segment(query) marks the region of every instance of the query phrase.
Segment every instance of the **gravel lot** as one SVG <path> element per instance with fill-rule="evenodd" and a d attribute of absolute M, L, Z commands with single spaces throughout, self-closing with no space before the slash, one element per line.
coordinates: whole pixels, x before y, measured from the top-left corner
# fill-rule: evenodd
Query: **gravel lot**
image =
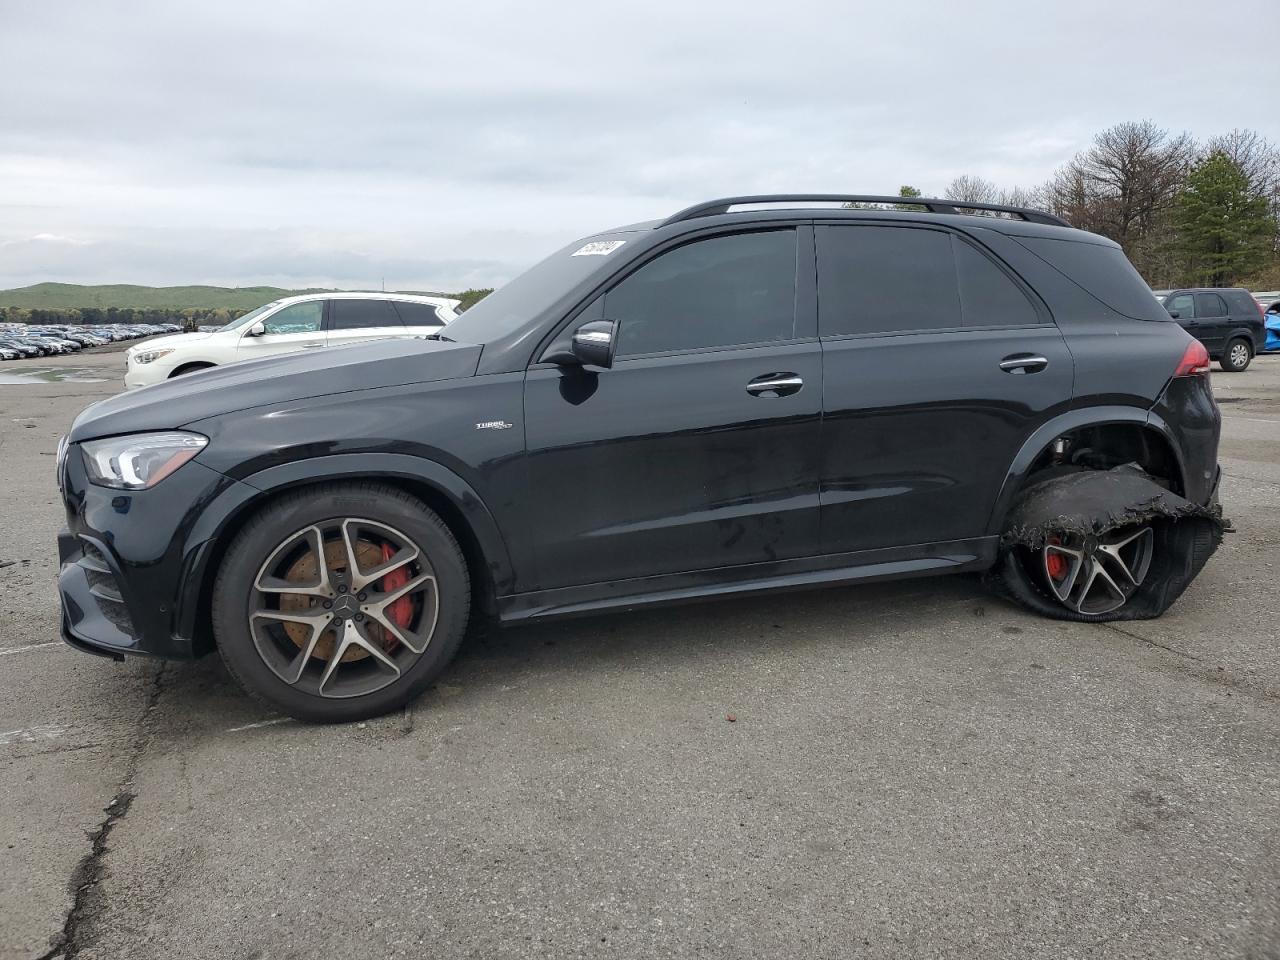
<path fill-rule="evenodd" d="M 470 643 L 439 685 L 404 714 L 346 727 L 310 727 L 265 714 L 233 686 L 215 657 L 194 664 L 116 663 L 78 654 L 58 641 L 54 534 L 61 523 L 53 472 L 55 442 L 83 405 L 120 389 L 124 362 L 118 346 L 79 356 L 0 364 L 0 376 L 59 369 L 74 379 L 0 384 L 0 916 L 0 957 L 188 958 L 393 957 L 1280 957 L 1280 358 L 1260 358 L 1245 375 L 1213 374 L 1225 415 L 1223 504 L 1238 528 L 1185 597 L 1161 621 L 1105 626 L 1045 622 L 988 596 L 976 579 L 956 577 L 770 597 L 508 630 Z"/>

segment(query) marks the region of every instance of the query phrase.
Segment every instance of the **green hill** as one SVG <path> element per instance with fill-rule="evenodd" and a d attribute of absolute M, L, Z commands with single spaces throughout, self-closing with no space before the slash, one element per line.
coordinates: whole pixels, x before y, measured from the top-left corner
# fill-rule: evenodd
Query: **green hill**
<path fill-rule="evenodd" d="M 181 286 L 155 287 L 132 285 L 101 285 L 91 286 L 48 282 L 20 288 L 0 291 L 0 307 L 19 307 L 31 309 L 61 309 L 89 307 L 181 310 L 187 308 L 205 310 L 222 308 L 235 311 L 247 311 L 282 297 L 317 291 L 311 289 L 293 290 L 265 286 L 251 287 Z"/>

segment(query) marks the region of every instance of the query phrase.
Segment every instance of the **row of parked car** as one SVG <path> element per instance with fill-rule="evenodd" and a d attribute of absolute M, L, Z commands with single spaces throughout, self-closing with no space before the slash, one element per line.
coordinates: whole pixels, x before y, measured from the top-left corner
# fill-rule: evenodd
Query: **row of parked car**
<path fill-rule="evenodd" d="M 2 324 L 0 328 L 0 360 L 30 358 L 75 352 L 87 347 L 181 331 L 182 327 L 177 324 L 140 324 L 95 326 L 59 324 L 38 326 L 21 324 Z"/>

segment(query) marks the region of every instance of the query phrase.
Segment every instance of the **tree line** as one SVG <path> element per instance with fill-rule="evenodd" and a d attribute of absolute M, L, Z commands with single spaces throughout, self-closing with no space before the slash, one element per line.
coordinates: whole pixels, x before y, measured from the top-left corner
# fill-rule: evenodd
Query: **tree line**
<path fill-rule="evenodd" d="M 1040 208 L 1062 217 L 1076 227 L 1108 237 L 1120 244 L 1139 272 L 1155 288 L 1182 286 L 1244 286 L 1256 289 L 1280 289 L 1280 149 L 1253 130 L 1239 129 L 1199 142 L 1186 133 L 1175 134 L 1148 120 L 1117 124 L 1097 134 L 1091 145 L 1054 172 L 1047 182 L 1029 187 L 1004 187 L 976 175 L 955 177 L 944 192 L 944 199 Z M 908 185 L 899 192 L 905 198 L 922 194 Z"/>
<path fill-rule="evenodd" d="M 82 324 L 92 326 L 116 324 L 149 324 L 176 323 L 191 331 L 200 326 L 224 325 L 250 311 L 243 309 L 220 307 L 216 308 L 106 307 L 72 307 L 38 308 L 10 306 L 0 306 L 0 323 L 47 324 Z M 491 288 L 467 290 L 461 293 L 442 295 L 460 300 L 459 312 L 464 311 L 492 291 Z"/>

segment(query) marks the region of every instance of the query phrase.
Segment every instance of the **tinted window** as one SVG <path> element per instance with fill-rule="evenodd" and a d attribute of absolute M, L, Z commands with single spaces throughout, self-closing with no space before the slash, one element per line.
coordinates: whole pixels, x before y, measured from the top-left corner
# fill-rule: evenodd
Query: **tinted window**
<path fill-rule="evenodd" d="M 1120 248 L 1113 245 L 1034 237 L 1018 236 L 1013 238 L 1061 272 L 1097 299 L 1119 313 L 1136 319 L 1159 320 L 1167 319 L 1150 288 L 1129 262 Z"/>
<path fill-rule="evenodd" d="M 988 257 L 974 247 L 958 238 L 953 238 L 963 320 L 965 326 L 1028 325 L 1041 322 L 1037 312 L 1020 287 Z"/>
<path fill-rule="evenodd" d="M 390 301 L 380 300 L 334 299 L 331 303 L 330 328 L 334 330 L 362 329 L 380 327 L 400 327 L 401 323 Z"/>
<path fill-rule="evenodd" d="M 1196 317 L 1225 317 L 1228 311 L 1225 303 L 1219 295 L 1212 293 L 1196 293 Z"/>
<path fill-rule="evenodd" d="M 1168 298 L 1165 302 L 1165 309 L 1172 315 L 1176 315 L 1176 319 L 1193 319 L 1195 315 L 1193 296 L 1189 294 L 1181 294 Z"/>
<path fill-rule="evenodd" d="M 620 322 L 618 356 L 790 339 L 793 335 L 796 261 L 796 241 L 794 229 L 718 237 L 686 244 L 647 263 L 605 294 L 605 317 Z"/>
<path fill-rule="evenodd" d="M 428 304 L 400 301 L 394 301 L 394 307 L 404 325 L 413 326 L 439 326 L 443 323 L 437 315 L 435 306 Z"/>
<path fill-rule="evenodd" d="M 873 226 L 817 227 L 820 329 L 823 336 L 953 328 L 962 325 L 959 291 L 950 234 L 933 230 Z"/>
<path fill-rule="evenodd" d="M 288 306 L 267 318 L 263 321 L 266 333 L 273 334 L 317 332 L 321 329 L 323 313 L 323 301 L 309 301 Z"/>

